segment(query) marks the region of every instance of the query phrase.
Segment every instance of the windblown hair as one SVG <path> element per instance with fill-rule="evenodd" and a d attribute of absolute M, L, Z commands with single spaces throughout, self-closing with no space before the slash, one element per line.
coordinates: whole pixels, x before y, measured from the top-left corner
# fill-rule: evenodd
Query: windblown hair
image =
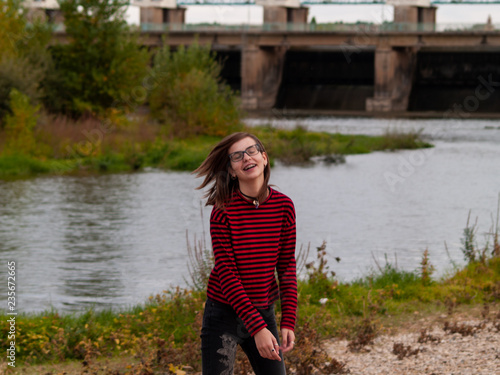
<path fill-rule="evenodd" d="M 244 132 L 237 132 L 226 137 L 215 146 L 200 166 L 193 173 L 198 177 L 205 177 L 204 182 L 196 189 L 202 189 L 214 182 L 203 198 L 207 198 L 206 206 L 213 205 L 218 208 L 223 209 L 229 204 L 234 193 L 239 187 L 239 183 L 238 179 L 232 179 L 228 169 L 230 167 L 229 150 L 233 144 L 245 138 L 249 137 L 255 140 L 256 144 L 258 144 L 261 152 L 266 152 L 264 146 L 260 140 L 252 134 Z M 266 196 L 271 170 L 269 161 L 264 169 L 264 182 L 257 198 L 260 201 Z"/>

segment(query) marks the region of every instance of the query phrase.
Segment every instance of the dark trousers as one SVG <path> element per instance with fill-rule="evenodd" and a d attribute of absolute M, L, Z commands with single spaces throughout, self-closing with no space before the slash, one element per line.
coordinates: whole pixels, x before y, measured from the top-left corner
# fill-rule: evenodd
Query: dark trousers
<path fill-rule="evenodd" d="M 280 354 L 282 362 L 261 357 L 257 349 L 254 338 L 249 334 L 241 320 L 230 306 L 207 299 L 203 319 L 203 323 L 201 332 L 202 350 L 202 375 L 232 375 L 234 367 L 237 345 L 240 345 L 243 350 L 246 354 L 256 375 L 286 375 L 282 352 Z M 259 311 L 267 324 L 268 328 L 280 343 L 279 336 L 274 314 L 274 308 L 273 306 L 268 309 Z"/>

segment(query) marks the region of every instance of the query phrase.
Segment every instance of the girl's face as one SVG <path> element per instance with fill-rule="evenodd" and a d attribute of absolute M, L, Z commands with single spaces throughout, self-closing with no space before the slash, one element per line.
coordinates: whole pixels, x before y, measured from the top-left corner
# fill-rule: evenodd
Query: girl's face
<path fill-rule="evenodd" d="M 263 173 L 268 161 L 267 156 L 265 152 L 257 152 L 250 156 L 255 150 L 254 146 L 258 143 L 253 138 L 247 137 L 235 143 L 230 147 L 229 152 L 233 159 L 238 159 L 238 156 L 243 156 L 241 160 L 237 161 L 230 160 L 229 173 L 237 178 L 240 182 L 247 182 L 263 177 Z M 238 151 L 240 155 L 234 154 L 232 154 Z M 245 150 L 247 152 L 240 153 Z"/>

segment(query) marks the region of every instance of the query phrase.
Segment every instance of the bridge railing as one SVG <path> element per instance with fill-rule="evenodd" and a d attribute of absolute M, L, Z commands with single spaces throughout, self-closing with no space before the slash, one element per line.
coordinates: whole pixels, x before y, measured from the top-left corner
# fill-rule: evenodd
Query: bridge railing
<path fill-rule="evenodd" d="M 242 24 L 236 25 L 208 24 L 150 24 L 144 23 L 140 25 L 140 30 L 144 32 L 165 32 L 167 31 L 180 32 L 277 32 L 275 31 L 310 33 L 333 32 L 375 33 L 388 32 L 468 32 L 475 31 L 482 32 L 487 31 L 496 32 L 500 32 L 500 24 L 447 24 L 421 23 L 417 24 L 411 23 L 391 23 L 387 22 L 382 24 L 345 24 L 341 23 L 319 24 L 267 23 L 259 25 L 246 25 Z"/>

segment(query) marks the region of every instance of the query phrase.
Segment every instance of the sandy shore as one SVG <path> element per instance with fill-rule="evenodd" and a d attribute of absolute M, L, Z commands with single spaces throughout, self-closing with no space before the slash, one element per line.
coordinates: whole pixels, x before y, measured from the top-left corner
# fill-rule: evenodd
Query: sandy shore
<path fill-rule="evenodd" d="M 378 336 L 374 341 L 373 345 L 368 346 L 365 351 L 353 353 L 348 350 L 348 341 L 328 341 L 325 346 L 329 355 L 345 364 L 352 375 L 374 375 L 378 374 L 405 375 L 500 375 L 500 319 L 497 314 L 488 314 L 487 319 L 454 318 L 448 319 L 444 315 L 436 322 L 429 325 L 425 322 L 421 322 L 421 326 L 413 323 L 411 328 L 395 335 L 386 335 Z M 393 352 L 395 343 L 402 344 L 409 354 L 401 359 Z M 453 333 L 453 329 L 444 330 L 446 320 L 454 328 L 462 331 Z M 426 330 L 425 336 L 421 334 L 422 329 Z"/>

